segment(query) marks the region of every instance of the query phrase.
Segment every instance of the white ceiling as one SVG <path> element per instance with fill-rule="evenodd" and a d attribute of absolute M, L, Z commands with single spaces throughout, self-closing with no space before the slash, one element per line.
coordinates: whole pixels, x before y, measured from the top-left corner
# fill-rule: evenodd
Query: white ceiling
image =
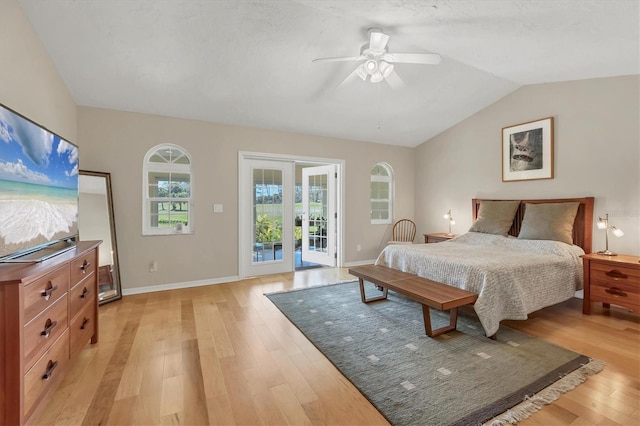
<path fill-rule="evenodd" d="M 559 81 L 634 74 L 640 74 L 640 1 L 634 0 L 310 0 L 19 0 L 77 104 L 106 108 L 406 146 L 417 146 L 523 85 Z M 340 89 L 335 87 L 356 67 L 356 62 L 312 63 L 313 58 L 332 56 L 356 56 L 367 39 L 367 28 L 377 26 L 390 35 L 389 52 L 434 52 L 443 56 L 440 65 L 397 64 L 395 69 L 407 86 L 393 91 L 386 83 L 367 83 L 357 79 Z"/>

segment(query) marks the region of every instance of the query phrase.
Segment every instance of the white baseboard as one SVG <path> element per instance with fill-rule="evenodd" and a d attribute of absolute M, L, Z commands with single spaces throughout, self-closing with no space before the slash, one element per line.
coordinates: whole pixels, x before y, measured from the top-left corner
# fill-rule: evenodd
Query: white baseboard
<path fill-rule="evenodd" d="M 185 282 L 177 283 L 171 283 L 159 285 L 139 287 L 134 288 L 124 289 L 122 291 L 123 296 L 147 293 L 161 291 L 180 289 L 218 284 L 232 282 L 240 280 L 238 276 L 231 276 L 229 277 L 225 277 L 219 278 Z"/>
<path fill-rule="evenodd" d="M 343 267 L 347 267 L 358 266 L 366 265 L 375 263 L 375 259 L 371 260 L 370 260 L 351 262 L 345 262 L 343 265 Z"/>

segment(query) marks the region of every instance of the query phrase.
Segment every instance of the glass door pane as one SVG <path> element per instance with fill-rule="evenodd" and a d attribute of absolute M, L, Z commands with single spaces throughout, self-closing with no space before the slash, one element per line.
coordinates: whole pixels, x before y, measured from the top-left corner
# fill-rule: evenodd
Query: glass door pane
<path fill-rule="evenodd" d="M 253 213 L 253 233 L 252 250 L 254 254 L 253 259 L 254 263 L 282 261 L 283 205 L 283 170 L 255 168 L 252 173 Z"/>

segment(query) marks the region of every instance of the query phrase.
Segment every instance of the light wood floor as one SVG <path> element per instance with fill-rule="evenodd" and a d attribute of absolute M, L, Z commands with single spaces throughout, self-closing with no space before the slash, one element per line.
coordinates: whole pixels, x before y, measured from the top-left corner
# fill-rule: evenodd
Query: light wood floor
<path fill-rule="evenodd" d="M 273 424 L 277 425 L 332 424 L 366 425 L 387 424 L 384 418 L 262 294 L 352 279 L 345 269 L 317 269 L 295 273 L 255 278 L 233 283 L 131 296 L 100 307 L 100 342 L 85 349 L 70 369 L 39 420 L 39 424 L 79 425 L 232 424 Z M 640 425 L 640 322 L 638 317 L 615 307 L 608 313 L 598 306 L 592 316 L 582 316 L 580 300 L 574 300 L 534 313 L 528 321 L 510 321 L 508 325 L 567 348 L 607 362 L 604 370 L 520 425 Z"/>

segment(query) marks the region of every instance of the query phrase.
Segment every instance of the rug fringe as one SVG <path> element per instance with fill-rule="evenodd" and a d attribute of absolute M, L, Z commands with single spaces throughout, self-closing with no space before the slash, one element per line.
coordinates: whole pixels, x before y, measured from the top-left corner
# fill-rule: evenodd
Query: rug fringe
<path fill-rule="evenodd" d="M 534 395 L 525 397 L 524 401 L 500 415 L 485 423 L 485 426 L 501 426 L 512 425 L 527 418 L 547 405 L 552 403 L 556 400 L 563 394 L 573 389 L 583 382 L 590 376 L 599 373 L 607 363 L 603 361 L 591 359 L 589 363 L 568 374 L 553 384 Z"/>

